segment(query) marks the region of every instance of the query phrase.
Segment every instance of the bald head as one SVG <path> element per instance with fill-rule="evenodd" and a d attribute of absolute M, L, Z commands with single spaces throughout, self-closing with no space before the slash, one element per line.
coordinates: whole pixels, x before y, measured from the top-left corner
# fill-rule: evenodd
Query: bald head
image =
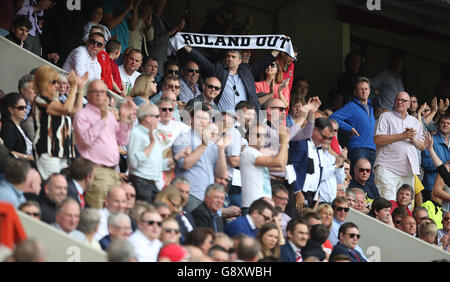
<path fill-rule="evenodd" d="M 33 169 L 30 169 L 26 177 L 26 183 L 25 187 L 24 192 L 29 193 L 33 193 L 37 195 L 39 195 L 39 194 L 41 190 L 41 185 L 42 181 L 39 173 L 36 169 L 32 168 Z"/>
<path fill-rule="evenodd" d="M 105 199 L 105 206 L 108 210 L 109 212 L 113 213 L 124 212 L 127 206 L 127 199 L 125 190 L 121 187 L 119 186 L 115 186 L 110 189 Z"/>

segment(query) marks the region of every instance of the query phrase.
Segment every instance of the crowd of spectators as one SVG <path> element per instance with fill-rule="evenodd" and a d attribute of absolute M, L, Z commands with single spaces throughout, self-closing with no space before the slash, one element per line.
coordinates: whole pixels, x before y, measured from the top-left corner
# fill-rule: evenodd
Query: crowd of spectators
<path fill-rule="evenodd" d="M 7 24 L 2 21 L 1 31 L 9 40 L 63 68 L 68 73 L 60 73 L 47 64 L 18 77 L 18 91 L 6 95 L 1 101 L 0 200 L 94 248 L 107 251 L 109 261 L 282 261 L 286 262 L 331 261 L 369 261 L 358 244 L 361 228 L 346 219 L 351 208 L 446 251 L 450 243 L 450 191 L 448 177 L 450 119 L 448 98 L 436 98 L 420 104 L 414 93 L 406 93 L 401 76 L 404 58 L 397 53 L 392 56 L 389 67 L 369 79 L 361 71 L 361 55 L 353 50 L 345 59 L 346 71 L 339 75 L 336 87 L 324 102 L 309 93 L 309 80 L 294 72 L 296 60 L 282 51 L 269 50 L 256 62 L 251 50 L 204 50 L 187 46 L 170 57 L 166 53 L 170 37 L 185 28 L 185 19 L 172 28 L 163 16 L 166 0 L 136 0 L 92 1 L 78 38 L 72 38 L 72 49 L 49 45 L 44 15 L 58 9 L 57 3 L 47 0 L 11 0 L 3 12 L 9 15 Z M 224 34 L 249 34 L 252 18 L 243 23 L 235 22 L 236 5 L 219 7 L 200 32 Z M 18 245 L 8 261 L 45 261 L 45 251 L 39 241 L 27 240 Z"/>

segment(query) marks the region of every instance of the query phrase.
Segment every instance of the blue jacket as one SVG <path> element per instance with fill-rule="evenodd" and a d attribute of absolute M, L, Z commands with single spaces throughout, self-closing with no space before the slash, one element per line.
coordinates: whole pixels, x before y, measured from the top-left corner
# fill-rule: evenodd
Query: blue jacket
<path fill-rule="evenodd" d="M 337 121 L 339 125 L 343 130 L 348 132 L 355 128 L 358 132 L 360 136 L 353 135 L 348 145 L 348 149 L 349 151 L 355 148 L 368 148 L 374 150 L 376 149 L 374 141 L 375 124 L 375 120 L 372 105 L 370 99 L 368 102 L 370 112 L 370 116 L 360 101 L 353 97 L 353 101 L 349 102 L 345 106 L 338 110 L 330 116 L 330 119 L 333 119 Z"/>
<path fill-rule="evenodd" d="M 258 231 L 258 229 L 251 229 L 251 228 L 247 219 L 245 215 L 241 215 L 233 221 L 229 223 L 226 225 L 224 230 L 226 234 L 232 238 L 237 235 L 241 234 L 245 234 L 251 237 L 256 238 Z"/>
<path fill-rule="evenodd" d="M 288 241 L 286 241 L 286 243 L 280 247 L 280 258 L 282 262 L 296 262 L 296 254 L 292 247 Z"/>
<path fill-rule="evenodd" d="M 359 257 L 359 261 L 356 257 L 352 252 L 349 251 L 351 250 L 339 241 L 333 248 L 332 252 L 330 256 L 330 261 L 335 256 L 340 254 L 344 254 L 348 256 L 352 262 L 367 262 L 361 254 L 355 249 L 354 251 Z"/>
<path fill-rule="evenodd" d="M 422 166 L 424 170 L 424 175 L 422 183 L 426 189 L 431 191 L 433 188 L 435 180 L 437 174 L 437 170 L 433 163 L 432 159 L 431 159 L 429 151 L 427 149 L 421 152 Z M 447 163 L 448 160 L 450 160 L 450 151 L 446 144 L 444 138 L 438 133 L 432 136 L 433 140 L 433 147 L 436 153 L 443 163 Z"/>

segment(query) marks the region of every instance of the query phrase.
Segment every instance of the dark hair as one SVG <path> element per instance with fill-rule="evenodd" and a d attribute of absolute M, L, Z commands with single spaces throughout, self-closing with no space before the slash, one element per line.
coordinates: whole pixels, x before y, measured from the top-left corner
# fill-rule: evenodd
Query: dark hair
<path fill-rule="evenodd" d="M 302 224 L 306 226 L 307 226 L 306 222 L 304 220 L 296 218 L 289 221 L 286 227 L 286 232 L 289 231 L 292 233 L 294 232 L 296 227 L 298 224 Z"/>
<path fill-rule="evenodd" d="M 109 54 L 110 54 L 120 49 L 121 47 L 121 46 L 120 42 L 116 39 L 109 39 L 107 43 L 106 42 L 105 51 Z"/>
<path fill-rule="evenodd" d="M 350 70 L 351 66 L 350 68 L 350 62 L 349 62 L 351 57 L 355 55 L 357 55 L 361 57 L 361 56 L 358 51 L 353 50 L 349 52 L 346 56 L 344 62 L 345 68 L 346 70 Z"/>
<path fill-rule="evenodd" d="M 340 254 L 336 255 L 330 258 L 330 262 L 337 262 L 346 260 L 351 261 L 350 257 L 348 255 L 344 254 Z"/>
<path fill-rule="evenodd" d="M 1 114 L 2 120 L 3 122 L 8 120 L 11 118 L 11 114 L 9 110 L 9 107 L 14 107 L 22 98 L 25 102 L 27 101 L 26 97 L 22 94 L 14 92 L 12 93 L 8 93 L 1 101 Z"/>
<path fill-rule="evenodd" d="M 345 197 L 339 196 L 341 197 L 337 197 L 333 200 L 331 205 L 333 209 L 336 207 L 335 204 L 340 203 L 347 203 L 347 201 Z"/>
<path fill-rule="evenodd" d="M 166 85 L 169 80 L 179 81 L 179 77 L 174 75 L 168 75 L 168 76 L 164 78 L 163 83 L 163 85 Z"/>
<path fill-rule="evenodd" d="M 32 24 L 28 18 L 27 16 L 22 15 L 18 15 L 13 19 L 11 23 L 11 27 L 19 27 L 23 26 L 30 30 L 32 29 Z"/>
<path fill-rule="evenodd" d="M 450 114 L 446 113 L 442 115 L 441 115 L 438 120 L 437 123 L 439 126 L 441 122 L 443 119 L 450 119 Z"/>
<path fill-rule="evenodd" d="M 307 224 L 309 227 L 309 221 L 312 217 L 313 218 L 317 220 L 322 220 L 322 218 L 319 213 L 315 211 L 310 211 L 312 212 L 306 212 L 308 213 L 304 214 L 302 218 Z"/>
<path fill-rule="evenodd" d="M 179 67 L 176 61 L 172 60 L 168 60 L 164 63 L 163 67 L 164 73 L 165 73 L 168 67 L 174 65 L 178 67 Z"/>
<path fill-rule="evenodd" d="M 209 106 L 205 103 L 201 103 L 201 107 L 195 107 L 193 104 L 192 106 L 187 108 L 186 110 L 188 110 L 192 119 L 194 118 L 196 112 L 199 111 L 208 112 L 208 114 L 210 109 Z"/>
<path fill-rule="evenodd" d="M 253 102 L 249 101 L 240 101 L 240 102 L 236 104 L 235 108 L 235 112 L 236 111 L 240 110 L 244 108 L 249 109 L 255 109 L 256 107 L 256 106 Z"/>
<path fill-rule="evenodd" d="M 214 241 L 215 235 L 214 231 L 210 228 L 202 227 L 197 227 L 187 234 L 185 240 L 184 245 L 191 245 L 199 247 L 203 244 L 207 237 L 207 235 L 211 235 Z"/>
<path fill-rule="evenodd" d="M 285 186 L 285 185 L 281 183 L 277 183 L 272 185 L 272 195 L 276 195 L 279 191 L 281 191 L 287 194 L 289 194 L 289 192 Z"/>
<path fill-rule="evenodd" d="M 16 159 L 10 158 L 12 159 L 9 159 L 5 168 L 5 179 L 9 182 L 14 185 L 23 183 L 26 181 L 26 177 L 28 173 L 31 168 L 30 164 L 26 161 L 22 159 Z"/>
<path fill-rule="evenodd" d="M 392 207 L 392 203 L 386 199 L 384 198 L 376 198 L 372 203 L 370 214 L 370 215 L 375 216 L 375 211 L 378 212 L 383 209 L 386 208 L 390 208 Z"/>
<path fill-rule="evenodd" d="M 332 133 L 334 129 L 332 125 L 332 124 L 328 118 L 324 118 L 320 117 L 320 118 L 315 119 L 315 127 L 320 131 L 325 130 L 323 129 L 328 128 Z"/>
<path fill-rule="evenodd" d="M 158 59 L 154 56 L 150 56 L 152 55 L 148 56 L 144 59 L 144 60 L 142 65 L 144 65 L 149 61 L 154 61 L 158 62 Z"/>
<path fill-rule="evenodd" d="M 25 74 L 27 75 L 22 76 L 19 81 L 18 84 L 18 89 L 20 94 L 21 89 L 23 89 L 27 87 L 25 86 L 29 83 L 34 81 L 34 76 L 30 74 Z M 31 101 L 29 102 L 34 102 L 32 101 Z"/>
<path fill-rule="evenodd" d="M 95 167 L 95 163 L 87 159 L 85 159 L 81 157 L 79 157 L 73 161 L 71 166 L 70 169 L 70 177 L 76 180 L 82 180 L 88 176 L 93 174 L 93 171 Z"/>
<path fill-rule="evenodd" d="M 362 77 L 357 77 L 354 83 L 354 85 L 353 89 L 356 90 L 356 88 L 357 84 L 362 83 L 364 82 L 368 84 L 370 88 L 370 79 L 366 77 L 360 76 Z"/>
<path fill-rule="evenodd" d="M 105 37 L 103 33 L 97 32 L 93 32 L 95 33 L 90 33 L 88 39 L 91 39 L 95 36 L 102 37 L 105 41 Z"/>
<path fill-rule="evenodd" d="M 266 201 L 262 199 L 258 199 L 251 204 L 249 210 L 249 214 L 251 214 L 255 211 L 257 211 L 261 213 L 266 209 L 269 209 L 273 214 L 273 206 L 269 203 Z"/>
<path fill-rule="evenodd" d="M 408 216 L 408 211 L 407 213 L 406 207 L 403 207 L 399 206 L 392 211 L 391 216 L 392 214 L 392 218 L 394 221 L 396 216 L 400 217 L 402 219 L 407 216 Z"/>
<path fill-rule="evenodd" d="M 325 225 L 321 224 L 318 224 L 311 226 L 310 236 L 312 240 L 321 244 L 324 244 L 328 238 L 329 234 L 329 230 L 328 229 Z"/>
<path fill-rule="evenodd" d="M 219 245 L 215 245 L 211 247 L 208 252 L 208 256 L 210 256 L 210 258 L 215 251 L 219 251 L 227 253 L 229 256 L 229 251 L 227 250 L 223 247 Z"/>
<path fill-rule="evenodd" d="M 408 184 L 403 184 L 403 185 L 399 187 L 397 191 L 396 196 L 398 196 L 399 192 L 403 190 L 406 190 L 410 192 L 411 194 L 412 200 L 414 197 L 414 189 Z"/>
<path fill-rule="evenodd" d="M 338 234 L 338 238 L 339 238 L 341 233 L 345 233 L 348 229 L 353 228 L 359 229 L 357 225 L 352 222 L 347 222 L 343 224 L 342 224 L 339 229 Z"/>

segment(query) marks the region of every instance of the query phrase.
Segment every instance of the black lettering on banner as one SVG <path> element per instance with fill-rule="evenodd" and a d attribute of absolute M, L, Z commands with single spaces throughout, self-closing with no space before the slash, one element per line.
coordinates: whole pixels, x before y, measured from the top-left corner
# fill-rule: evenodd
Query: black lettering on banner
<path fill-rule="evenodd" d="M 188 34 L 181 34 L 181 36 L 182 36 L 184 40 L 184 44 L 188 45 L 192 45 L 193 43 L 191 36 Z"/>
<path fill-rule="evenodd" d="M 276 44 L 280 37 L 278 36 L 269 36 L 267 42 L 267 46 L 272 47 L 274 47 Z M 273 42 L 271 42 L 272 40 L 273 37 Z"/>
<path fill-rule="evenodd" d="M 241 42 L 240 46 L 243 47 L 249 46 L 250 44 L 250 37 L 241 37 Z"/>
<path fill-rule="evenodd" d="M 266 43 L 266 39 L 268 38 L 264 37 L 257 37 L 256 44 L 258 46 L 264 46 Z"/>
<path fill-rule="evenodd" d="M 219 37 L 221 36 L 217 37 L 216 41 L 214 45 L 218 46 L 220 43 L 222 46 L 226 46 L 226 44 L 224 38 L 225 37 Z"/>
<path fill-rule="evenodd" d="M 282 41 L 282 42 L 280 46 L 281 49 L 284 49 L 284 45 L 286 42 L 290 42 L 290 38 L 285 38 L 287 37 L 279 39 Z"/>
<path fill-rule="evenodd" d="M 206 45 L 208 45 L 211 46 L 215 44 L 213 42 L 209 42 L 209 36 L 205 35 L 204 34 L 205 44 Z"/>
<path fill-rule="evenodd" d="M 196 34 L 194 35 L 193 36 L 195 44 L 203 44 L 203 37 L 199 35 Z"/>
<path fill-rule="evenodd" d="M 228 37 L 228 46 L 239 46 L 239 38 L 237 37 Z"/>

